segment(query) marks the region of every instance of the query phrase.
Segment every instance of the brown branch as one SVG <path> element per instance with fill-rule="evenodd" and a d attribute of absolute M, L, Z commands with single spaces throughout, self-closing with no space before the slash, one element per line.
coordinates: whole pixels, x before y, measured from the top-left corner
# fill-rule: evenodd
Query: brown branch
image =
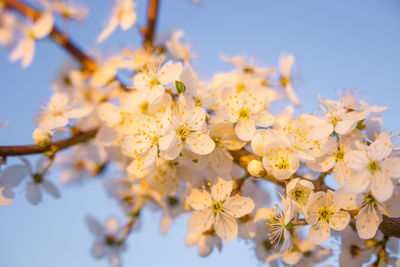
<path fill-rule="evenodd" d="M 154 40 L 155 30 L 157 19 L 159 0 L 149 0 L 147 23 L 147 27 L 143 29 L 143 37 L 144 35 L 143 45 L 144 47 L 151 48 L 153 45 Z"/>
<path fill-rule="evenodd" d="M 65 149 L 74 145 L 85 142 L 93 138 L 97 134 L 98 128 L 84 132 L 80 132 L 66 139 L 65 139 L 51 143 L 48 147 L 42 147 L 35 145 L 10 146 L 0 146 L 0 157 L 15 156 L 28 155 L 49 152 L 54 152 Z"/>

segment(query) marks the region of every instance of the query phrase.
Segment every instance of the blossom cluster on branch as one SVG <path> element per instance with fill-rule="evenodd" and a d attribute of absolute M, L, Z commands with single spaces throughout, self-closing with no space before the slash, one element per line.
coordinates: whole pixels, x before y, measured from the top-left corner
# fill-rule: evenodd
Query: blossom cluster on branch
<path fill-rule="evenodd" d="M 60 169 L 59 179 L 65 184 L 78 183 L 101 176 L 107 193 L 118 202 L 126 217 L 126 223 L 121 225 L 115 218 L 107 220 L 104 226 L 90 215 L 85 221 L 96 239 L 91 250 L 94 259 L 108 257 L 113 267 L 121 265 L 119 254 L 126 249 L 126 238 L 136 229 L 145 209 L 163 213 L 159 228 L 165 234 L 178 216 L 188 216 L 186 246 L 197 246 L 199 256 L 207 256 L 216 248 L 221 252 L 223 243 L 237 239 L 250 240 L 258 260 L 276 265 L 283 264 L 309 266 L 326 260 L 334 254 L 328 240 L 332 236 L 340 236 L 340 266 L 356 266 L 373 261 L 376 266 L 400 264 L 396 256 L 398 240 L 378 228 L 388 218 L 400 218 L 400 154 L 395 135 L 384 130 L 381 114 L 387 107 L 371 105 L 349 92 L 334 100 L 320 98 L 319 112 L 298 114 L 295 107 L 301 104 L 293 87 L 292 68 L 295 58 L 291 55 L 282 55 L 277 67 L 260 67 L 240 57 L 222 58 L 234 67 L 232 71 L 216 73 L 207 81 L 200 79 L 193 67 L 190 47 L 180 42 L 183 32 L 175 31 L 169 40 L 154 46 L 150 35 L 155 28 L 143 28 L 144 46 L 136 50 L 125 49 L 103 61 L 94 59 L 90 68 L 82 59 L 81 65 L 68 64 L 52 84 L 53 94 L 36 118 L 37 126 L 32 135 L 36 145 L 28 147 L 0 147 L 4 163 L 0 170 L 0 205 L 10 205 L 15 195 L 14 190 L 24 183 L 27 200 L 35 206 L 41 202 L 43 192 L 57 198 L 61 195 L 48 174 L 56 167 Z M 87 13 L 86 8 L 77 8 L 58 1 L 40 0 L 44 12 L 38 12 L 20 1 L 4 0 L 0 4 L 0 44 L 14 46 L 10 56 L 11 61 L 20 60 L 25 68 L 33 61 L 36 41 L 49 35 L 77 57 L 76 49 L 54 37 L 63 35 L 57 30 L 55 35 L 54 21 L 59 18 L 81 20 Z M 131 0 L 116 0 L 107 26 L 99 35 L 97 42 L 105 40 L 119 26 L 126 31 L 136 23 L 135 3 Z M 150 0 L 148 24 L 154 27 L 158 1 Z M 24 155 L 43 153 L 35 169 Z M 19 164 L 5 164 L 8 156 L 21 155 Z M 118 177 L 104 178 L 109 168 L 119 171 Z M 32 21 L 15 16 L 13 9 L 17 9 Z M 122 75 L 130 79 L 116 79 Z"/>

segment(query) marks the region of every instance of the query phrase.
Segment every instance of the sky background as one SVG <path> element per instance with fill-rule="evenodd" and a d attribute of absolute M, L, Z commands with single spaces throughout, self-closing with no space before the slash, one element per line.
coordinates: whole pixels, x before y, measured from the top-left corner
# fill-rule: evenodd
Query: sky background
<path fill-rule="evenodd" d="M 185 41 L 191 44 L 193 50 L 198 56 L 193 65 L 202 78 L 209 79 L 213 73 L 233 69 L 218 58 L 222 55 L 229 56 L 241 55 L 254 58 L 258 65 L 276 65 L 282 52 L 292 53 L 296 59 L 294 68 L 298 95 L 303 102 L 300 111 L 313 112 L 318 104 L 317 92 L 326 98 L 335 98 L 344 90 L 353 90 L 357 95 L 373 104 L 390 106 L 384 115 L 386 130 L 398 133 L 400 129 L 400 84 L 398 80 L 400 76 L 400 2 L 396 0 L 338 0 L 334 1 L 322 0 L 203 0 L 201 5 L 194 5 L 186 0 L 161 0 L 157 38 L 166 38 L 175 28 L 185 31 Z M 123 215 L 114 200 L 108 198 L 99 181 L 92 181 L 81 186 L 61 187 L 62 199 L 57 200 L 45 195 L 42 203 L 35 207 L 26 202 L 23 185 L 17 189 L 17 196 L 12 206 L 0 206 L 0 267 L 92 266 L 99 267 L 109 266 L 106 260 L 95 262 L 88 253 L 94 239 L 84 224 L 84 216 L 89 213 L 104 222 L 111 214 L 123 219 Z M 24 70 L 17 64 L 8 62 L 9 49 L 0 47 L 0 121 L 9 120 L 8 126 L 0 130 L 0 145 L 24 144 L 31 143 L 31 134 L 35 127 L 33 118 L 51 94 L 50 85 L 62 63 L 69 58 L 65 52 L 46 38 L 39 42 L 33 63 L 28 69 Z M 186 248 L 184 242 L 187 218 L 179 219 L 166 236 L 161 235 L 159 229 L 160 214 L 145 213 L 140 232 L 133 233 L 128 240 L 128 251 L 121 256 L 126 266 L 259 266 L 251 246 L 244 241 L 224 242 L 222 254 L 215 251 L 207 258 L 197 257 L 197 247 Z M 125 46 L 137 48 L 141 41 L 136 27 L 126 32 L 118 30 L 99 47 L 94 42 L 104 25 L 113 1 L 109 0 L 76 0 L 91 9 L 89 15 L 83 23 L 58 23 L 86 51 L 103 51 L 105 56 L 111 56 Z M 144 25 L 147 0 L 137 0 L 138 25 Z M 59 184 L 59 173 L 52 173 L 49 178 Z"/>

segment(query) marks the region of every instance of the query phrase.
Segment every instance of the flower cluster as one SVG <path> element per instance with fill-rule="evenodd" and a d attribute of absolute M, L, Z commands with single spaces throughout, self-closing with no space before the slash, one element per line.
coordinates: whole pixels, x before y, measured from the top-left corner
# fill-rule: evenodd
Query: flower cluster
<path fill-rule="evenodd" d="M 318 113 L 296 115 L 295 106 L 300 105 L 291 71 L 294 60 L 293 55 L 282 55 L 278 67 L 260 67 L 240 57 L 222 58 L 234 67 L 232 71 L 217 73 L 208 80 L 202 80 L 192 67 L 190 47 L 180 42 L 183 32 L 177 31 L 157 49 L 124 50 L 99 64 L 90 71 L 71 65 L 63 69 L 53 85 L 54 94 L 36 117 L 38 127 L 32 135 L 37 146 L 46 150 L 35 172 L 26 158 L 21 158 L 22 164 L 12 164 L 0 169 L 0 205 L 10 205 L 15 196 L 14 189 L 24 181 L 28 201 L 35 205 L 42 201 L 42 190 L 57 199 L 61 195 L 47 174 L 55 163 L 61 168 L 60 180 L 64 183 L 77 183 L 108 172 L 112 165 L 113 179 L 102 179 L 108 194 L 118 201 L 127 218 L 126 227 L 119 226 L 117 219 L 109 219 L 104 227 L 91 217 L 85 218 L 90 230 L 96 237 L 91 253 L 96 259 L 108 256 L 113 267 L 120 265 L 119 253 L 126 249 L 125 239 L 137 223 L 145 207 L 150 206 L 163 214 L 160 224 L 161 232 L 166 233 L 177 216 L 191 215 L 187 224 L 186 246 L 197 245 L 199 256 L 208 256 L 215 246 L 221 252 L 223 243 L 238 239 L 252 240 L 257 258 L 264 262 L 281 262 L 292 265 L 311 266 L 332 256 L 331 249 L 322 245 L 333 235 L 340 235 L 343 244 L 340 258 L 341 266 L 355 266 L 369 261 L 371 254 L 384 250 L 387 239 L 378 230 L 385 217 L 400 218 L 400 158 L 395 135 L 384 131 L 381 115 L 387 108 L 369 105 L 350 91 L 336 100 L 320 99 L 321 105 Z M 24 68 L 32 62 L 35 42 L 52 32 L 54 16 L 58 13 L 69 19 L 82 19 L 87 10 L 64 6 L 60 2 L 42 1 L 45 11 L 34 23 L 20 32 L 19 21 L 7 10 L 0 9 L 0 44 L 11 44 L 18 35 L 23 36 L 9 56 L 12 61 L 21 59 Z M 105 40 L 119 25 L 124 31 L 133 26 L 136 20 L 135 5 L 132 0 L 117 0 L 108 24 L 98 38 L 98 42 Z M 74 147 L 63 155 L 59 146 L 54 145 L 60 134 L 70 133 L 72 137 L 78 137 L 93 131 L 93 137 L 74 143 Z M 278 194 L 282 204 L 268 207 Z M 283 109 L 272 109 L 273 105 L 288 106 Z M 130 77 L 117 78 L 128 72 Z"/>

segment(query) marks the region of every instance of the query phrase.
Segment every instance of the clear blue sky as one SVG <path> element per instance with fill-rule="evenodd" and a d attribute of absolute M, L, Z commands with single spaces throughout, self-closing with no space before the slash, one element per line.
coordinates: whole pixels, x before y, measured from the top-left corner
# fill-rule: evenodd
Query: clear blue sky
<path fill-rule="evenodd" d="M 167 34 L 176 28 L 185 31 L 185 40 L 192 44 L 193 49 L 199 57 L 194 64 L 203 78 L 209 78 L 214 72 L 231 69 L 219 60 L 219 55 L 241 55 L 254 56 L 258 64 L 275 65 L 283 52 L 295 54 L 295 69 L 298 79 L 298 91 L 303 104 L 301 111 L 312 112 L 318 103 L 317 95 L 318 91 L 325 97 L 336 97 L 341 89 L 352 89 L 371 103 L 390 106 L 385 115 L 385 129 L 398 133 L 400 129 L 400 84 L 398 80 L 400 76 L 400 2 L 396 0 L 339 0 L 335 1 L 307 0 L 204 0 L 200 6 L 195 6 L 184 0 L 161 0 L 160 18 L 158 28 L 159 37 Z M 15 202 L 10 206 L 0 207 L 0 267 L 32 267 L 109 266 L 106 261 L 95 262 L 90 256 L 89 249 L 93 240 L 84 223 L 83 217 L 89 213 L 104 221 L 110 215 L 123 217 L 115 202 L 106 196 L 100 182 L 94 181 L 81 186 L 62 188 L 62 199 L 58 200 L 45 196 L 43 202 L 36 207 L 29 205 L 25 199 L 23 187 L 18 189 Z M 9 125 L 0 131 L 0 145 L 31 143 L 31 134 L 35 126 L 33 120 L 35 114 L 50 95 L 50 84 L 60 65 L 69 56 L 48 40 L 39 42 L 33 64 L 25 71 L 17 64 L 8 63 L 8 51 L 0 47 L 0 122 L 9 119 Z M 125 266 L 258 266 L 251 245 L 238 241 L 223 244 L 223 253 L 214 252 L 210 257 L 204 259 L 197 256 L 196 248 L 185 248 L 184 241 L 186 230 L 186 219 L 178 220 L 167 236 L 161 236 L 158 226 L 160 216 L 148 213 L 144 217 L 141 231 L 133 234 L 129 239 L 128 250 L 123 256 Z M 61 24 L 85 50 L 91 49 L 105 51 L 105 55 L 111 55 L 124 46 L 136 47 L 141 40 L 136 28 L 126 32 L 118 31 L 107 41 L 98 48 L 94 42 L 104 23 L 113 0 L 80 0 L 91 9 L 88 19 L 81 24 Z M 145 0 L 138 0 L 139 24 L 144 25 Z M 58 181 L 58 173 L 53 173 L 50 179 Z"/>

